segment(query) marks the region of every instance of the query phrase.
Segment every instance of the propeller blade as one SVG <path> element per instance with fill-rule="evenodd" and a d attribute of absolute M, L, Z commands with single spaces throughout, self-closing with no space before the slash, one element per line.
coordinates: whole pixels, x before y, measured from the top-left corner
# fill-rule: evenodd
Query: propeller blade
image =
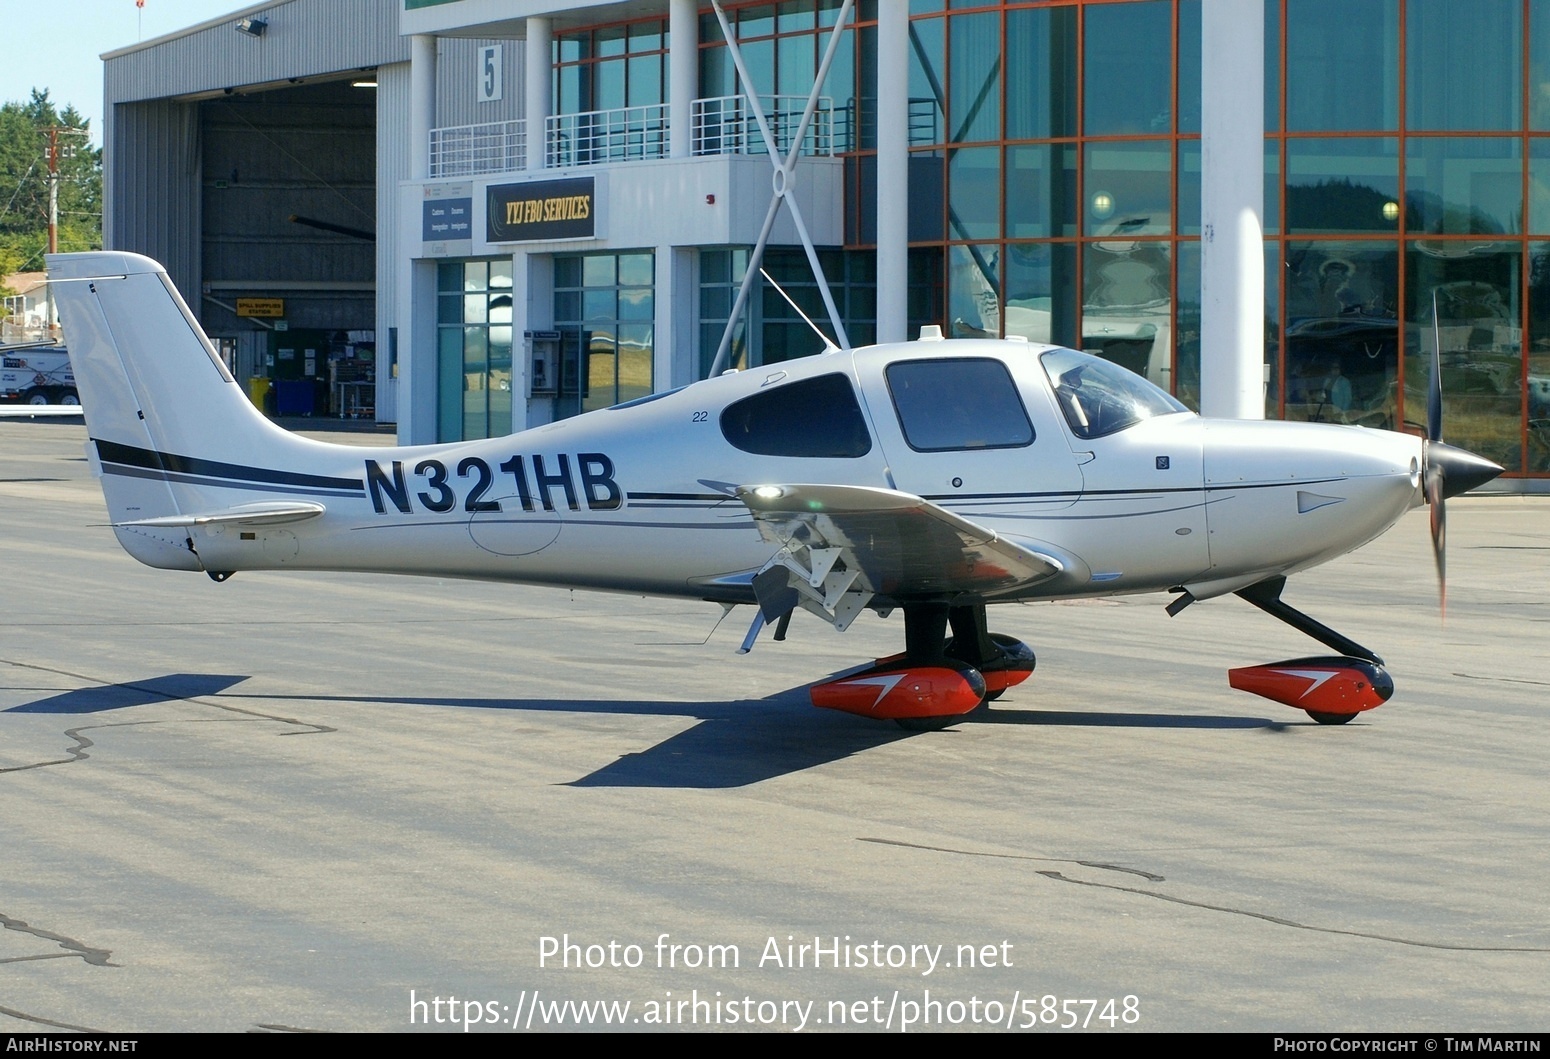
<path fill-rule="evenodd" d="M 1429 506 L 1431 538 L 1438 580 L 1440 613 L 1444 622 L 1446 614 L 1446 512 L 1445 503 L 1447 495 L 1445 470 L 1442 462 L 1432 459 L 1432 445 L 1428 443 L 1425 476 L 1425 494 Z"/>
<path fill-rule="evenodd" d="M 1442 442 L 1442 420 L 1443 416 L 1440 361 L 1440 324 L 1436 289 L 1432 292 L 1433 326 L 1434 337 L 1430 381 L 1427 398 L 1427 439 L 1432 442 Z"/>

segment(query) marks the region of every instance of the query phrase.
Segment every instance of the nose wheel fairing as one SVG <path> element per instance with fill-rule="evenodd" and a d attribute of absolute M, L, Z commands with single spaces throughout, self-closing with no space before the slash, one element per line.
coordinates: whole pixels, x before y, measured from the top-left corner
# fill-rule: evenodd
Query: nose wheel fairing
<path fill-rule="evenodd" d="M 1306 712 L 1320 724 L 1340 724 L 1389 700 L 1395 687 L 1379 655 L 1294 608 L 1280 599 L 1287 579 L 1277 576 L 1240 590 L 1236 594 L 1258 608 L 1337 651 L 1341 655 L 1302 658 L 1229 670 L 1229 685 Z"/>

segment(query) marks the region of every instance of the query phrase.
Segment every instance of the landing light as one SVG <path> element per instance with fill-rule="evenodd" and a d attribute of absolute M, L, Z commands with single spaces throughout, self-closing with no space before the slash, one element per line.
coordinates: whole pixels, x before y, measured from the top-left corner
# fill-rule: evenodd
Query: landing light
<path fill-rule="evenodd" d="M 757 487 L 752 491 L 753 495 L 761 499 L 772 500 L 781 498 L 784 494 L 784 490 L 778 486 L 768 485 Z"/>

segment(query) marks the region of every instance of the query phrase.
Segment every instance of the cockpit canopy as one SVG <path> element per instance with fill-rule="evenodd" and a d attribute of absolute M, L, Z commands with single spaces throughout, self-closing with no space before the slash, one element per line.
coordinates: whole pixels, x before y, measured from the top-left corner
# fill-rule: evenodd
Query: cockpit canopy
<path fill-rule="evenodd" d="M 1040 359 L 1054 389 L 1058 404 L 1074 434 L 1083 439 L 1099 438 L 1118 432 L 1145 420 L 1160 416 L 1189 411 L 1183 404 L 1145 379 L 1111 362 L 1070 349 L 1058 348 L 1043 353 Z"/>

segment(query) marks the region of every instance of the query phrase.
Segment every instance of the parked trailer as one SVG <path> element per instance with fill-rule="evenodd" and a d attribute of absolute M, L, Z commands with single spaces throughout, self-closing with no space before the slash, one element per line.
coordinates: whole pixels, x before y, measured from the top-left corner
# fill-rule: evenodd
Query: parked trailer
<path fill-rule="evenodd" d="M 0 401 L 16 401 L 31 405 L 79 405 L 79 399 L 66 347 L 54 343 L 0 348 Z"/>

